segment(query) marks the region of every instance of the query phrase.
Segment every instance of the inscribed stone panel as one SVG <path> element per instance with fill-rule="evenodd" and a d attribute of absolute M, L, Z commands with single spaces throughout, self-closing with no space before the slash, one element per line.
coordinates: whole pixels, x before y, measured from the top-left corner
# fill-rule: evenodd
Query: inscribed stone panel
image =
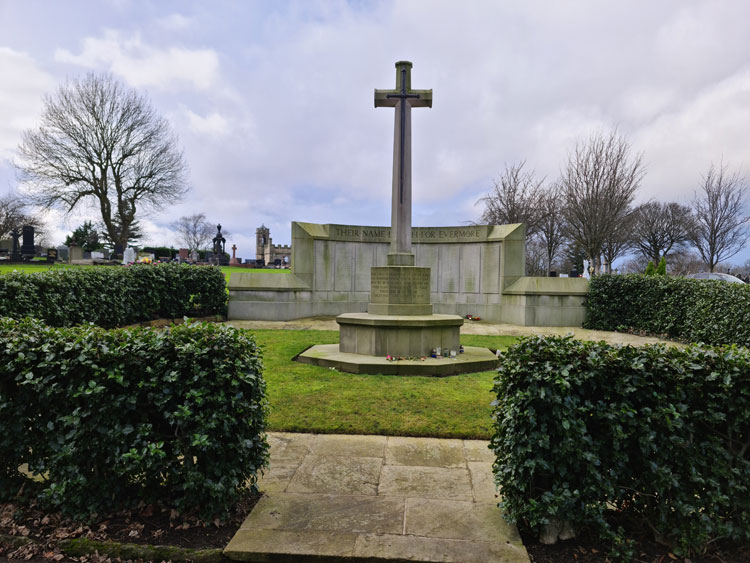
<path fill-rule="evenodd" d="M 376 265 L 375 261 L 376 245 L 370 244 L 356 244 L 354 271 L 354 291 L 370 292 L 370 272 L 372 267 Z"/>
<path fill-rule="evenodd" d="M 428 267 L 431 269 L 430 280 L 430 291 L 434 293 L 438 291 L 438 265 L 439 247 L 435 245 L 419 244 L 414 246 L 416 257 L 416 265 L 423 267 Z"/>
<path fill-rule="evenodd" d="M 479 293 L 480 289 L 481 255 L 479 244 L 461 244 L 460 275 L 460 289 L 462 293 Z"/>
<path fill-rule="evenodd" d="M 441 245 L 439 248 L 439 254 L 438 291 L 445 293 L 454 293 L 459 291 L 460 249 L 460 245 Z"/>
<path fill-rule="evenodd" d="M 333 266 L 332 245 L 329 241 L 323 240 L 314 240 L 314 287 L 316 291 L 329 291 L 333 290 Z"/>
<path fill-rule="evenodd" d="M 353 290 L 354 272 L 354 245 L 358 243 L 342 242 L 334 242 L 333 245 L 335 256 L 334 262 L 335 266 L 334 287 L 335 291 L 351 292 Z"/>
<path fill-rule="evenodd" d="M 390 245 L 386 244 L 378 244 L 374 245 L 375 251 L 375 266 L 383 266 L 387 265 L 387 255 L 389 251 Z"/>
<path fill-rule="evenodd" d="M 501 272 L 500 263 L 500 251 L 502 243 L 497 242 L 487 243 L 481 245 L 481 262 L 482 266 L 481 277 L 481 284 L 480 289 L 482 293 L 500 293 L 500 288 L 499 281 Z"/>

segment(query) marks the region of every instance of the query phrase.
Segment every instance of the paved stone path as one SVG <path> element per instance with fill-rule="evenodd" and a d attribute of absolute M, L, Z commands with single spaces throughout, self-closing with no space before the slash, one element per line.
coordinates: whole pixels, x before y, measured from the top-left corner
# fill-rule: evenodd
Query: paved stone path
<path fill-rule="evenodd" d="M 271 457 L 269 470 L 258 485 L 265 493 L 224 551 L 232 559 L 248 561 L 400 561 L 481 563 L 494 562 L 529 562 L 528 556 L 516 528 L 505 521 L 498 506 L 491 469 L 493 457 L 486 441 L 393 437 L 270 433 Z"/>
<path fill-rule="evenodd" d="M 516 336 L 539 335 L 563 335 L 572 334 L 576 338 L 582 340 L 605 341 L 611 344 L 619 344 L 642 345 L 660 342 L 670 345 L 683 346 L 678 343 L 653 337 L 646 337 L 625 333 L 593 330 L 576 327 L 529 327 L 507 324 L 496 324 L 483 321 L 475 322 L 467 320 L 461 328 L 461 335 L 479 334 L 484 335 L 507 335 Z M 228 321 L 226 324 L 239 328 L 252 329 L 327 330 L 338 331 L 339 327 L 334 317 L 314 317 L 285 321 Z"/>

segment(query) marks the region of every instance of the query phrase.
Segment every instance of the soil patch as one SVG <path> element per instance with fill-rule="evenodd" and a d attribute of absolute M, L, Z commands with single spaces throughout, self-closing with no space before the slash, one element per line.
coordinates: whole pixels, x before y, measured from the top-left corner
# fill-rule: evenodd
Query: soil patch
<path fill-rule="evenodd" d="M 82 538 L 87 540 L 145 545 L 162 545 L 193 549 L 223 549 L 262 495 L 254 494 L 242 498 L 225 520 L 204 521 L 193 515 L 181 515 L 175 511 L 152 505 L 148 505 L 95 518 L 85 523 L 75 522 L 57 513 L 45 511 L 35 505 L 24 506 L 12 503 L 0 504 L 0 559 L 35 561 L 73 561 L 92 562 L 121 561 L 121 559 L 96 555 L 77 557 L 68 557 L 62 552 L 61 543 L 67 540 Z"/>
<path fill-rule="evenodd" d="M 711 545 L 706 554 L 688 559 L 675 555 L 666 546 L 655 541 L 650 533 L 637 527 L 631 522 L 617 522 L 625 528 L 628 538 L 635 542 L 635 546 L 633 563 L 750 563 L 750 546 L 738 546 L 719 543 Z M 519 527 L 519 531 L 532 563 L 607 563 L 612 561 L 607 556 L 610 549 L 607 543 L 601 541 L 589 530 L 582 530 L 576 538 L 551 545 L 539 544 L 537 537 L 527 528 Z"/>

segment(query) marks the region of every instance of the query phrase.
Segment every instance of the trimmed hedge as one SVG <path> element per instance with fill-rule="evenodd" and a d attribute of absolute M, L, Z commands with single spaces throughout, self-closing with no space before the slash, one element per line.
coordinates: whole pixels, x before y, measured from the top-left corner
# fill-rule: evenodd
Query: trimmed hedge
<path fill-rule="evenodd" d="M 0 326 L 0 494 L 14 494 L 24 480 L 17 468 L 26 462 L 33 473 L 45 476 L 38 499 L 75 517 L 108 512 L 140 502 L 162 503 L 182 511 L 196 510 L 207 517 L 222 515 L 237 502 L 237 494 L 253 486 L 269 455 L 264 433 L 267 406 L 260 353 L 252 337 L 230 327 L 206 323 L 177 326 L 160 330 L 145 328 L 106 330 L 91 326 L 55 329 L 31 318 L 19 321 L 2 318 Z"/>
<path fill-rule="evenodd" d="M 494 387 L 494 434 L 490 445 L 497 457 L 494 466 L 496 484 L 502 489 L 504 507 L 512 521 L 522 520 L 538 532 L 549 522 L 571 522 L 574 528 L 586 525 L 597 527 L 603 539 L 610 539 L 621 556 L 628 551 L 622 530 L 612 530 L 604 517 L 610 506 L 645 520 L 680 553 L 700 552 L 712 538 L 727 538 L 740 542 L 750 540 L 750 350 L 736 347 L 712 348 L 695 345 L 685 349 L 664 346 L 614 347 L 602 342 L 580 342 L 568 337 L 529 337 L 505 351 Z"/>
<path fill-rule="evenodd" d="M 606 275 L 596 276 L 590 279 L 585 327 L 602 330 L 641 330 L 656 334 L 665 334 L 674 338 L 714 345 L 731 344 L 750 346 L 750 285 L 666 276 L 633 275 Z"/>
<path fill-rule="evenodd" d="M 0 316 L 18 319 L 28 317 L 37 318 L 52 326 L 68 326 L 89 323 L 108 328 L 161 318 L 175 318 L 190 316 L 224 315 L 228 306 L 225 279 L 220 269 L 215 267 L 170 264 L 117 267 L 74 268 L 36 273 L 14 272 L 0 276 Z"/>

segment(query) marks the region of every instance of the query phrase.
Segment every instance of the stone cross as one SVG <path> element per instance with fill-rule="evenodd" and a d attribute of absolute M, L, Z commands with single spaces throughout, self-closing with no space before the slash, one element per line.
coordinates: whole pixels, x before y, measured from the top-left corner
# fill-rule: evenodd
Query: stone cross
<path fill-rule="evenodd" d="M 400 61 L 395 64 L 396 68 L 396 88 L 392 90 L 375 90 L 374 107 L 395 107 L 392 198 L 391 235 L 391 247 L 388 257 L 388 265 L 414 266 L 414 257 L 411 250 L 411 202 L 412 198 L 411 179 L 411 107 L 432 107 L 432 90 L 411 90 L 411 74 L 412 62 Z"/>
<path fill-rule="evenodd" d="M 237 250 L 236 244 L 233 244 L 232 249 L 232 258 L 235 259 L 236 259 L 236 248 Z"/>

